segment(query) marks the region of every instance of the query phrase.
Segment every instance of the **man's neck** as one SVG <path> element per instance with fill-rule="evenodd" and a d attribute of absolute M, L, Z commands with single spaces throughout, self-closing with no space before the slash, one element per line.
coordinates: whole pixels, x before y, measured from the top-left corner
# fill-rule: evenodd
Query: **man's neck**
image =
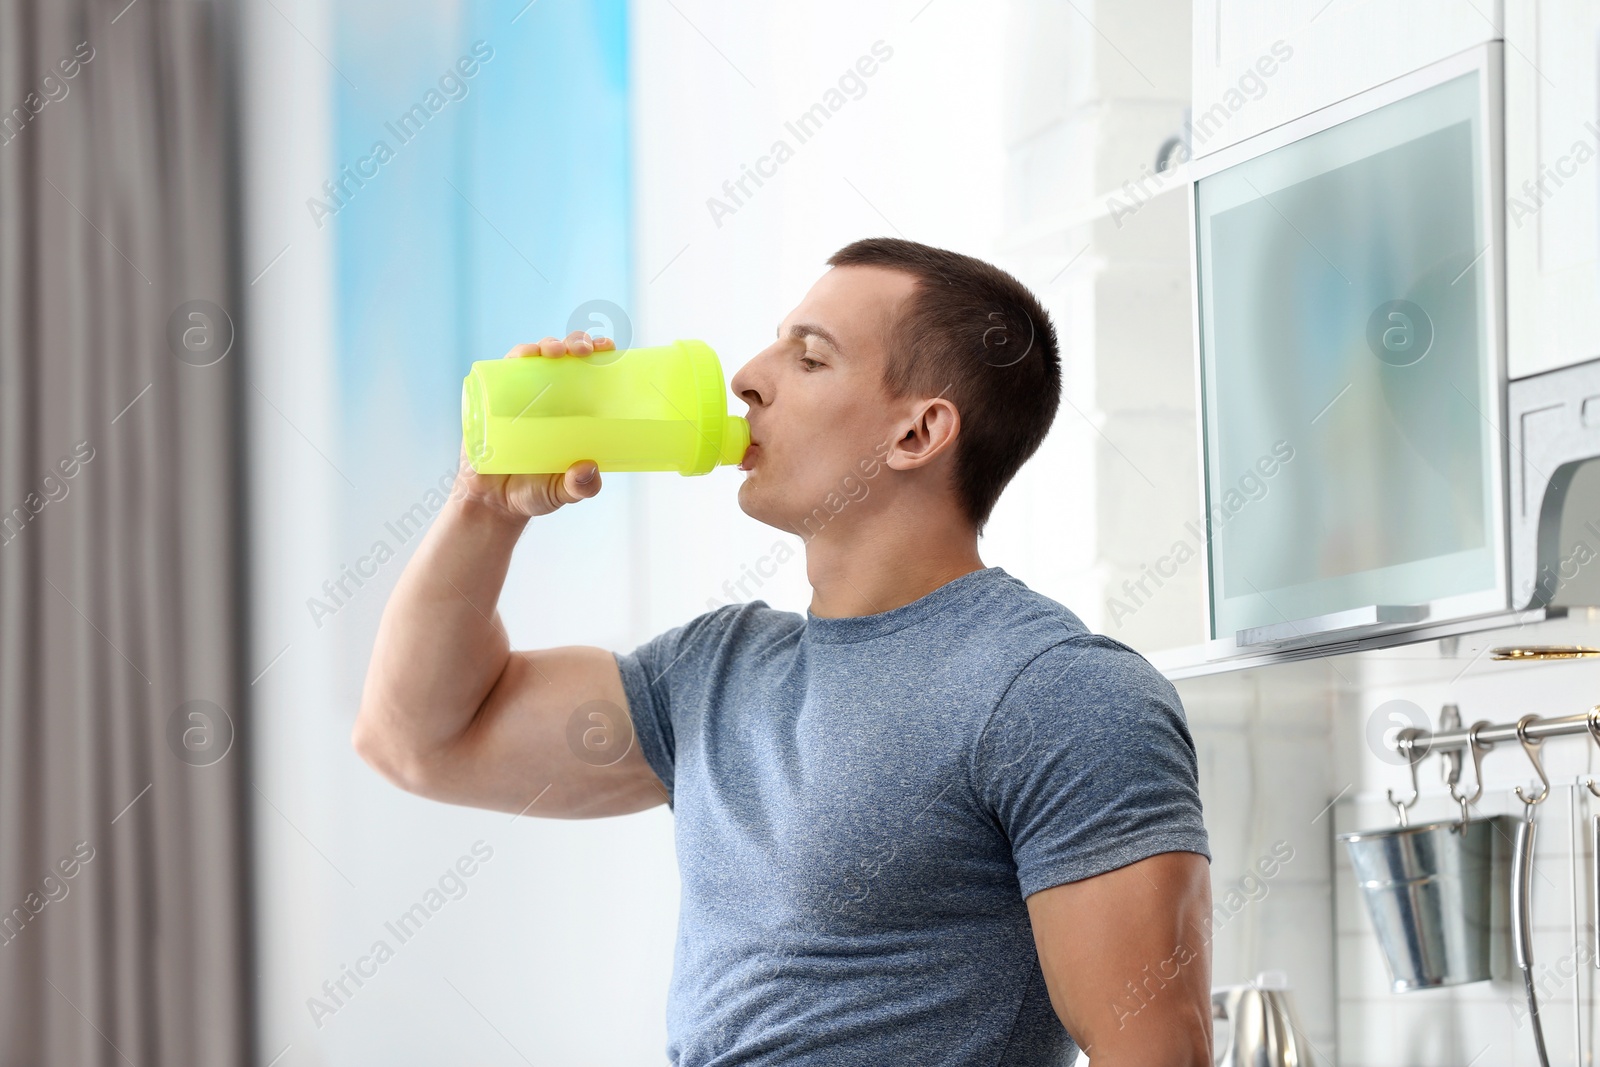
<path fill-rule="evenodd" d="M 924 521 L 911 523 L 875 522 L 869 530 L 828 527 L 812 538 L 806 545 L 807 577 L 814 591 L 809 610 L 820 618 L 855 617 L 883 613 L 911 603 L 960 576 L 986 567 L 978 553 L 976 533 L 961 521 Z"/>

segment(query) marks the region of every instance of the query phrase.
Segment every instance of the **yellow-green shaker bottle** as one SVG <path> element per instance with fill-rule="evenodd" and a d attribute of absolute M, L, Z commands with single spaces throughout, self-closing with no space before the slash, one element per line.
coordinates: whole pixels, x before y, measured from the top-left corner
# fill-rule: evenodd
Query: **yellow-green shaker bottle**
<path fill-rule="evenodd" d="M 722 368 L 712 348 L 697 340 L 681 340 L 665 346 L 555 357 L 527 356 L 474 362 L 463 383 L 462 410 L 465 451 L 474 470 L 485 474 L 560 473 L 580 460 L 592 460 L 605 471 L 677 471 L 684 475 L 703 475 L 719 464 L 739 464 L 750 442 L 749 424 L 742 418 L 728 415 Z"/>

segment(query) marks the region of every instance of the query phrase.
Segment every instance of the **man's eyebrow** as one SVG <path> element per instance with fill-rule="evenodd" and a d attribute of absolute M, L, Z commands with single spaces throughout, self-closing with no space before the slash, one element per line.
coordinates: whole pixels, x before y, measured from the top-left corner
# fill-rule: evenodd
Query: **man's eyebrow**
<path fill-rule="evenodd" d="M 788 334 L 790 338 L 797 340 L 803 340 L 809 337 L 815 337 L 827 344 L 836 353 L 843 355 L 844 351 L 838 341 L 829 331 L 818 325 L 810 323 L 797 323 L 790 327 Z M 782 336 L 781 324 L 778 329 L 778 336 Z"/>

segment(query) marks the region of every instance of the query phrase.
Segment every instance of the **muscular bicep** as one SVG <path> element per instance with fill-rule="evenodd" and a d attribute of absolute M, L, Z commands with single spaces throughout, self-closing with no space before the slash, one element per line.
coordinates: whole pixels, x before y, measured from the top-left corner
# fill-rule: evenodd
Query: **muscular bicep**
<path fill-rule="evenodd" d="M 1058 1017 L 1096 1067 L 1115 1067 L 1120 1064 L 1210 1065 L 1210 896 L 1208 864 L 1204 856 L 1191 852 L 1166 852 L 1087 879 L 1043 889 L 1026 898 L 1042 970 Z"/>
<path fill-rule="evenodd" d="M 640 811 L 667 802 L 666 790 L 642 754 L 634 732 L 618 667 L 612 652 L 589 646 L 565 646 L 550 649 L 513 652 L 467 730 L 437 758 L 438 765 L 428 769 L 426 795 L 439 800 L 525 815 L 560 818 L 596 818 Z"/>

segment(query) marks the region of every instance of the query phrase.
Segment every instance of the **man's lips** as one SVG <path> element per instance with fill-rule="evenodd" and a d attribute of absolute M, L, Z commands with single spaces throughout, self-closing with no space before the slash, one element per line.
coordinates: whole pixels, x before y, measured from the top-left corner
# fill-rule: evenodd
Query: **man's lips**
<path fill-rule="evenodd" d="M 759 452 L 759 449 L 756 443 L 752 442 L 747 448 L 738 466 L 739 470 L 747 471 L 753 469 L 754 462 Z"/>

